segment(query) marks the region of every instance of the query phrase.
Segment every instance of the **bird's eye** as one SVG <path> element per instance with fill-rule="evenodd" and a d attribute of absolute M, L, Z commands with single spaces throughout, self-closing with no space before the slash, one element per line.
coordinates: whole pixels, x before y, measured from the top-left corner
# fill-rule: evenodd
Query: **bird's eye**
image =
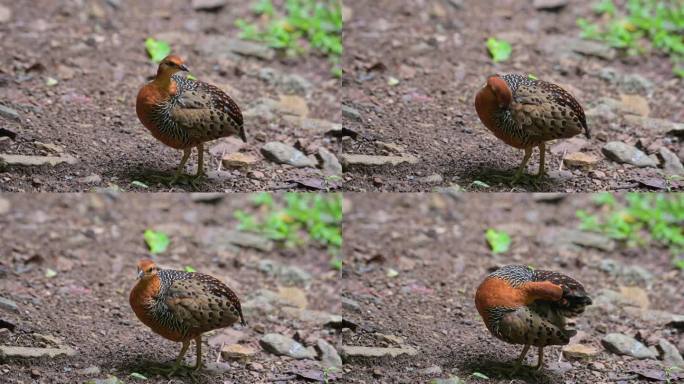
<path fill-rule="evenodd" d="M 151 273 L 153 270 L 153 268 L 148 268 L 147 273 Z"/>

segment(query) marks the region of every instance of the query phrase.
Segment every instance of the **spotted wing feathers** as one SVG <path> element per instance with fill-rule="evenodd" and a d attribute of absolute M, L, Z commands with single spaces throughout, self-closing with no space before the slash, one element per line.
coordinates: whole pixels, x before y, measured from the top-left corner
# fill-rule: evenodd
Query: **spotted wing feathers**
<path fill-rule="evenodd" d="M 555 308 L 559 310 L 562 315 L 569 317 L 576 316 L 584 312 L 586 306 L 591 305 L 592 301 L 582 284 L 573 278 L 557 272 L 542 270 L 534 270 L 534 281 L 548 281 L 559 286 L 563 289 L 563 295 L 561 300 L 552 303 Z"/>

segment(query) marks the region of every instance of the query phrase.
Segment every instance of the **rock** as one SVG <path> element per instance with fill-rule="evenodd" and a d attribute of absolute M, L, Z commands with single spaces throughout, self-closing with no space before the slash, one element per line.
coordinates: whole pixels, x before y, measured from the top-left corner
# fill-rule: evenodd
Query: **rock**
<path fill-rule="evenodd" d="M 10 202 L 6 199 L 2 198 L 0 198 L 0 215 L 6 214 L 10 210 L 11 206 Z"/>
<path fill-rule="evenodd" d="M 319 147 L 318 152 L 318 156 L 320 160 L 321 164 L 321 168 L 324 174 L 328 176 L 333 175 L 340 175 L 342 172 L 342 167 L 339 161 L 335 155 L 323 147 Z"/>
<path fill-rule="evenodd" d="M 100 175 L 93 173 L 94 174 L 77 179 L 78 182 L 88 184 L 97 184 L 102 182 L 102 178 Z"/>
<path fill-rule="evenodd" d="M 615 241 L 607 237 L 597 233 L 585 232 L 573 229 L 569 229 L 564 232 L 564 237 L 567 242 L 586 247 L 596 248 L 604 251 L 611 252 L 615 249 Z"/>
<path fill-rule="evenodd" d="M 222 163 L 223 167 L 231 169 L 248 167 L 253 165 L 257 163 L 258 159 L 254 156 L 240 152 L 236 152 L 227 154 L 222 157 Z"/>
<path fill-rule="evenodd" d="M 63 163 L 74 165 L 79 161 L 74 157 L 67 154 L 60 156 L 42 156 L 22 155 L 0 154 L 0 162 L 4 162 L 8 165 L 27 166 L 33 166 L 50 165 L 54 166 Z"/>
<path fill-rule="evenodd" d="M 272 241 L 267 238 L 257 234 L 250 233 L 233 230 L 229 230 L 223 227 L 207 227 L 199 238 L 199 242 L 213 250 L 222 250 L 234 248 L 236 246 L 246 248 L 251 248 L 266 252 L 272 251 L 274 245 Z"/>
<path fill-rule="evenodd" d="M 101 369 L 98 366 L 92 365 L 88 367 L 80 370 L 77 370 L 76 373 L 80 375 L 98 375 L 101 373 Z"/>
<path fill-rule="evenodd" d="M 18 112 L 16 110 L 0 104 L 0 115 L 4 118 L 9 120 L 13 120 L 17 122 L 20 122 L 20 116 Z"/>
<path fill-rule="evenodd" d="M 329 368 L 342 368 L 342 360 L 336 349 L 329 343 L 323 339 L 318 339 L 316 343 L 316 348 L 319 354 L 319 359 L 321 360 L 321 364 L 324 369 Z"/>
<path fill-rule="evenodd" d="M 540 39 L 537 45 L 538 50 L 547 55 L 559 58 L 576 56 L 575 52 L 586 56 L 593 56 L 608 60 L 613 60 L 617 54 L 616 50 L 600 42 L 584 40 L 580 38 L 561 36 L 548 36 L 544 39 Z"/>
<path fill-rule="evenodd" d="M 591 358 L 598 355 L 599 351 L 596 347 L 580 344 L 570 344 L 562 347 L 562 351 L 564 356 L 569 359 L 586 359 Z"/>
<path fill-rule="evenodd" d="M 667 176 L 674 175 L 684 175 L 684 166 L 676 154 L 671 151 L 665 147 L 659 147 L 659 156 L 662 160 L 662 166 Z"/>
<path fill-rule="evenodd" d="M 212 204 L 216 204 L 222 201 L 227 196 L 223 193 L 217 192 L 194 192 L 190 194 L 191 200 L 196 203 L 202 203 L 210 205 Z"/>
<path fill-rule="evenodd" d="M 293 305 L 301 309 L 308 307 L 308 302 L 306 294 L 302 289 L 295 287 L 284 287 L 280 286 L 282 287 L 278 287 L 278 295 L 280 299 Z"/>
<path fill-rule="evenodd" d="M 599 160 L 596 156 L 589 154 L 581 152 L 574 152 L 576 153 L 571 153 L 565 156 L 563 159 L 564 164 L 568 167 L 580 167 L 586 169 L 591 169 L 597 164 Z"/>
<path fill-rule="evenodd" d="M 643 152 L 635 147 L 619 141 L 614 141 L 606 144 L 602 149 L 602 151 L 606 157 L 617 162 L 631 164 L 640 167 L 656 167 L 657 163 Z"/>
<path fill-rule="evenodd" d="M 346 310 L 351 311 L 360 312 L 361 310 L 361 306 L 359 302 L 355 300 L 346 297 L 342 297 L 341 300 L 342 308 Z"/>
<path fill-rule="evenodd" d="M 620 95 L 622 106 L 622 108 L 626 113 L 638 115 L 646 117 L 650 114 L 650 108 L 647 100 L 643 97 L 639 95 L 632 95 L 622 94 Z"/>
<path fill-rule="evenodd" d="M 308 80 L 301 76 L 296 74 L 284 74 L 272 68 L 263 68 L 259 70 L 259 78 L 270 84 L 280 88 L 288 93 L 292 93 L 306 95 L 312 87 L 312 84 Z"/>
<path fill-rule="evenodd" d="M 622 76 L 619 80 L 619 86 L 626 92 L 635 94 L 644 93 L 648 93 L 652 90 L 653 86 L 652 82 L 641 75 L 637 74 L 629 74 Z"/>
<path fill-rule="evenodd" d="M 631 337 L 620 333 L 609 333 L 601 341 L 605 348 L 614 353 L 621 355 L 625 355 L 641 359 L 654 359 L 657 357 L 656 353 L 647 347 L 642 343 Z"/>
<path fill-rule="evenodd" d="M 207 35 L 195 42 L 195 50 L 200 54 L 205 57 L 217 59 L 237 60 L 241 58 L 239 55 L 232 51 L 228 45 L 230 41 L 227 37 L 220 35 Z"/>
<path fill-rule="evenodd" d="M 626 307 L 622 309 L 630 316 L 651 324 L 658 328 L 661 327 L 670 326 L 684 328 L 684 315 L 679 315 L 664 311 L 650 309 L 646 310 L 638 308 Z"/>
<path fill-rule="evenodd" d="M 627 123 L 633 126 L 638 127 L 657 135 L 671 134 L 680 136 L 684 135 L 684 124 L 672 122 L 668 120 L 631 115 L 627 115 L 623 117 Z"/>
<path fill-rule="evenodd" d="M 280 111 L 298 116 L 305 117 L 309 115 L 309 109 L 307 103 L 305 99 L 301 97 L 293 95 L 279 95 L 278 107 Z"/>
<path fill-rule="evenodd" d="M 417 372 L 421 375 L 427 376 L 440 375 L 442 374 L 442 368 L 437 365 L 433 365 L 431 366 L 420 370 Z"/>
<path fill-rule="evenodd" d="M 259 341 L 260 344 L 264 350 L 277 355 L 283 355 L 298 359 L 315 359 L 316 354 L 313 348 L 307 348 L 291 338 L 280 334 L 271 333 L 263 336 Z"/>
<path fill-rule="evenodd" d="M 436 173 L 431 175 L 424 177 L 418 179 L 419 182 L 429 184 L 439 184 L 443 182 L 443 177 L 439 174 Z"/>
<path fill-rule="evenodd" d="M 0 345 L 0 359 L 13 358 L 39 358 L 46 357 L 53 358 L 61 356 L 72 356 L 76 355 L 76 351 L 66 345 L 59 348 L 44 348 L 24 347 Z"/>
<path fill-rule="evenodd" d="M 227 41 L 227 49 L 233 52 L 243 56 L 255 57 L 264 60 L 270 61 L 274 59 L 275 55 L 275 51 L 271 48 L 263 44 L 246 41 L 239 39 L 231 39 Z"/>
<path fill-rule="evenodd" d="M 283 282 L 287 284 L 304 285 L 308 283 L 311 279 L 311 275 L 299 267 L 291 265 L 284 266 L 269 259 L 263 259 L 259 261 L 258 269 L 270 275 L 276 276 Z"/>
<path fill-rule="evenodd" d="M 302 322 L 320 326 L 338 324 L 342 324 L 342 318 L 341 316 L 322 311 L 303 309 L 288 307 L 284 307 L 280 310 L 287 316 L 298 320 Z"/>
<path fill-rule="evenodd" d="M 649 283 L 653 278 L 653 274 L 644 268 L 640 266 L 636 265 L 630 265 L 622 268 L 620 274 L 627 282 L 638 283 Z"/>
<path fill-rule="evenodd" d="M 658 340 L 658 349 L 661 354 L 661 358 L 663 361 L 664 366 L 668 368 L 672 367 L 676 367 L 684 369 L 684 359 L 680 353 L 675 345 L 671 344 L 668 340 L 662 338 Z"/>
<path fill-rule="evenodd" d="M 583 149 L 589 144 L 588 140 L 581 137 L 574 137 L 566 140 L 559 141 L 551 146 L 549 150 L 552 153 L 556 155 L 561 155 L 569 153 L 579 152 Z"/>
<path fill-rule="evenodd" d="M 564 7 L 568 4 L 568 0 L 534 0 L 533 5 L 537 10 L 554 11 L 558 10 Z"/>
<path fill-rule="evenodd" d="M 5 6 L 1 5 L 0 6 L 0 24 L 5 23 L 6 23 L 11 20 L 12 14 L 12 13 L 11 9 Z"/>
<path fill-rule="evenodd" d="M 298 150 L 291 146 L 281 142 L 268 142 L 261 149 L 262 154 L 268 159 L 279 164 L 287 164 L 296 167 L 316 167 L 316 162 Z"/>
<path fill-rule="evenodd" d="M 346 105 L 342 104 L 341 110 L 342 112 L 342 116 L 347 118 L 351 120 L 362 121 L 362 117 L 359 111 L 356 109 Z"/>
<path fill-rule="evenodd" d="M 413 356 L 418 355 L 418 351 L 414 348 L 405 346 L 401 348 L 385 348 L 373 347 L 357 346 L 343 345 L 341 348 L 341 355 L 344 360 L 351 358 L 366 358 L 389 357 L 396 357 L 404 355 Z"/>
<path fill-rule="evenodd" d="M 214 11 L 218 10 L 226 5 L 226 0 L 192 0 L 192 5 L 193 9 L 201 11 Z"/>
<path fill-rule="evenodd" d="M 289 122 L 298 127 L 307 133 L 307 135 L 322 135 L 328 132 L 333 131 L 338 131 L 342 130 L 341 124 L 336 123 L 325 120 L 309 118 L 305 117 L 298 116 L 284 115 L 283 119 Z"/>
<path fill-rule="evenodd" d="M 620 293 L 625 302 L 630 303 L 630 304 L 644 309 L 648 309 L 650 305 L 650 300 L 647 293 L 644 289 L 637 287 L 629 286 L 620 286 Z"/>
<path fill-rule="evenodd" d="M 457 376 L 452 375 L 448 378 L 440 378 L 434 379 L 430 381 L 430 384 L 466 384 L 466 382 L 461 379 Z M 452 0 L 450 1 L 454 1 L 456 0 Z M 462 1 L 464 0 L 460 0 L 458 1 Z"/>
<path fill-rule="evenodd" d="M 228 360 L 247 360 L 251 358 L 256 355 L 257 351 L 251 347 L 239 344 L 233 344 L 229 345 L 224 345 L 221 350 L 221 355 L 223 359 Z"/>
<path fill-rule="evenodd" d="M 125 384 L 123 381 L 119 380 L 116 376 L 110 375 L 105 379 L 96 379 L 88 381 L 87 384 Z"/>
<path fill-rule="evenodd" d="M 404 163 L 413 164 L 417 164 L 419 160 L 415 156 L 407 154 L 400 156 L 383 156 L 373 155 L 351 154 L 340 154 L 340 160 L 343 168 L 347 168 L 351 166 L 379 166 L 390 165 L 395 166 Z"/>
<path fill-rule="evenodd" d="M 2 297 L 0 297 L 0 309 L 3 309 L 7 311 L 17 312 L 18 314 L 19 310 L 17 304 L 12 300 Z"/>

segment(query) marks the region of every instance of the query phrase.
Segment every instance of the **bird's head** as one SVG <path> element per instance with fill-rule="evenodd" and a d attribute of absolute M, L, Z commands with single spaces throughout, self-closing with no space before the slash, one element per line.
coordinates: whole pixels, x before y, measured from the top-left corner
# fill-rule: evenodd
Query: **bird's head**
<path fill-rule="evenodd" d="M 180 71 L 188 71 L 188 69 L 185 65 L 183 59 L 178 56 L 174 55 L 169 55 L 162 60 L 159 65 L 157 76 L 171 77 L 171 76 Z"/>
<path fill-rule="evenodd" d="M 498 75 L 493 75 L 488 78 L 486 84 L 480 92 L 487 93 L 490 98 L 494 101 L 495 100 L 498 106 L 502 108 L 509 106 L 512 101 L 512 93 L 506 82 Z"/>
<path fill-rule="evenodd" d="M 149 279 L 157 275 L 159 269 L 153 261 L 149 259 L 143 259 L 137 262 L 137 275 L 138 279 L 145 280 Z"/>

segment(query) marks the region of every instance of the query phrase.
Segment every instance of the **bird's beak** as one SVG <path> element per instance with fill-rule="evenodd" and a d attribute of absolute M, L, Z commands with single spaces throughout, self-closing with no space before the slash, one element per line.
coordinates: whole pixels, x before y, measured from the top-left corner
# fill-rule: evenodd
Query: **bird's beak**
<path fill-rule="evenodd" d="M 137 277 L 137 279 L 142 279 L 142 278 L 144 274 L 143 270 L 138 270 Z"/>
<path fill-rule="evenodd" d="M 189 71 L 188 67 L 184 64 L 181 64 L 179 67 L 181 71 L 185 71 L 187 72 Z"/>

